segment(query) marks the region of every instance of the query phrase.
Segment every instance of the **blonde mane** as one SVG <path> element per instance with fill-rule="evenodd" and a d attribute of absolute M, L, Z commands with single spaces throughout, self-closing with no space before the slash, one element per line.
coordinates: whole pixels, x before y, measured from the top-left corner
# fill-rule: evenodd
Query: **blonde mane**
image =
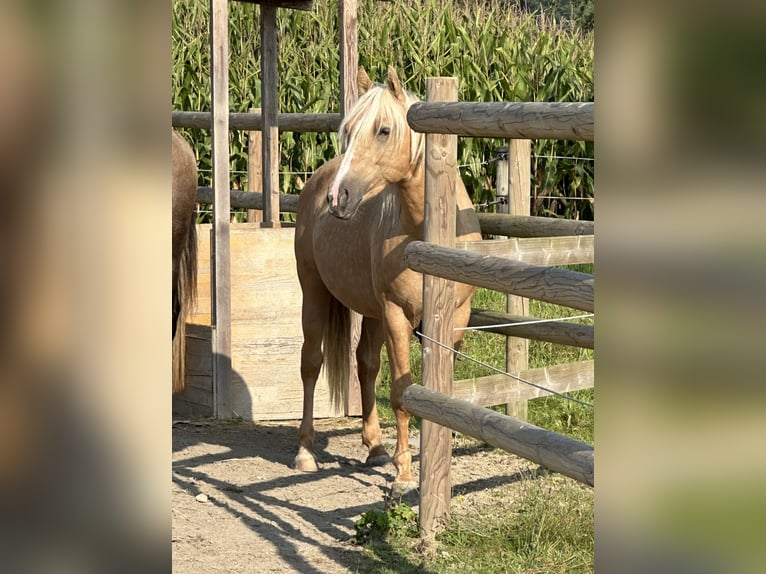
<path fill-rule="evenodd" d="M 361 143 L 370 138 L 374 137 L 382 121 L 391 125 L 391 141 L 400 146 L 403 142 L 407 133 L 411 131 L 410 152 L 410 165 L 416 165 L 423 159 L 424 151 L 424 139 L 423 134 L 410 130 L 406 117 L 406 112 L 413 103 L 420 101 L 414 94 L 405 91 L 405 112 L 401 112 L 400 105 L 387 87 L 376 83 L 360 97 L 341 123 L 338 133 L 343 151 L 345 151 L 350 141 L 358 138 Z"/>

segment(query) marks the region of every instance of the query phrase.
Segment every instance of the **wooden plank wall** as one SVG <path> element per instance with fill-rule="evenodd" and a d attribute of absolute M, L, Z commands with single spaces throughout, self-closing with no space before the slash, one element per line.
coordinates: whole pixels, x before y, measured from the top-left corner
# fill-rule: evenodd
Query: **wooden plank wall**
<path fill-rule="evenodd" d="M 302 385 L 300 377 L 300 352 L 303 339 L 300 319 L 302 299 L 293 252 L 294 228 L 260 228 L 258 224 L 231 224 L 231 282 L 232 378 L 231 401 L 234 415 L 249 420 L 286 420 L 302 418 Z M 187 391 L 174 399 L 174 413 L 205 415 L 205 401 L 212 388 L 208 363 L 212 364 L 210 343 L 205 341 L 206 325 L 210 325 L 210 225 L 199 225 L 198 230 L 198 300 L 189 322 L 193 323 L 187 341 L 189 352 L 187 356 Z M 344 412 L 333 409 L 323 373 L 318 382 L 315 395 L 315 418 L 342 416 Z"/>

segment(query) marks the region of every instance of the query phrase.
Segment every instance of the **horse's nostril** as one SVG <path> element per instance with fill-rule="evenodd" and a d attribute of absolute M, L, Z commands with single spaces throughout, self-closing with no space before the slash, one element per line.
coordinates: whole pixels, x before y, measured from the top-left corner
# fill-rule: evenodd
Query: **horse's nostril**
<path fill-rule="evenodd" d="M 328 205 L 331 205 L 332 203 L 332 195 L 330 194 L 329 193 L 326 197 L 326 198 Z"/>

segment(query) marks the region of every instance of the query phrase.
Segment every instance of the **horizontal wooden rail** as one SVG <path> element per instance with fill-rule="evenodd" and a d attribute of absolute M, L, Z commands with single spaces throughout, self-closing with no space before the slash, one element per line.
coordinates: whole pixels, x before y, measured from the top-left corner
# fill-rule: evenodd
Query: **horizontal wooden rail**
<path fill-rule="evenodd" d="M 516 380 L 505 374 L 496 374 L 455 381 L 451 395 L 455 398 L 465 400 L 480 406 L 491 406 L 549 396 L 551 394 L 540 388 Z M 558 393 L 565 393 L 594 387 L 594 360 L 584 360 L 537 368 L 527 369 L 512 374 L 526 381 Z"/>
<path fill-rule="evenodd" d="M 455 247 L 468 251 L 485 255 L 499 256 L 527 263 L 542 265 L 566 265 L 590 263 L 594 263 L 594 236 L 582 236 L 535 237 L 525 238 L 498 238 L 478 241 L 458 242 Z"/>
<path fill-rule="evenodd" d="M 543 429 L 508 416 L 425 388 L 420 385 L 410 385 L 404 392 L 403 400 L 405 408 L 413 414 L 481 440 L 591 486 L 594 486 L 594 447 L 571 438 Z"/>
<path fill-rule="evenodd" d="M 407 117 L 410 127 L 418 132 L 449 134 L 465 136 L 525 139 L 548 139 L 594 141 L 594 104 L 590 102 L 567 103 L 560 102 L 420 102 L 410 106 Z"/>
<path fill-rule="evenodd" d="M 594 349 L 594 326 L 586 325 L 562 321 L 553 321 L 541 323 L 522 324 L 531 321 L 535 321 L 534 317 L 512 315 L 475 308 L 472 308 L 468 327 L 486 327 L 481 330 L 504 335 L 584 348 Z M 499 327 L 495 325 L 510 325 Z"/>
<path fill-rule="evenodd" d="M 284 8 L 308 11 L 312 10 L 313 4 L 313 0 L 237 0 L 242 2 L 258 4 L 265 6 L 271 6 L 280 8 Z"/>
<path fill-rule="evenodd" d="M 594 222 L 544 217 L 501 214 L 477 213 L 482 233 L 486 234 L 528 238 L 537 237 L 571 236 L 584 235 L 593 235 L 595 229 Z"/>
<path fill-rule="evenodd" d="M 235 190 L 230 190 L 230 204 L 231 208 L 263 209 L 263 195 L 259 192 L 251 192 Z M 280 212 L 293 213 L 297 211 L 298 195 L 279 194 Z M 212 204 L 213 200 L 213 189 L 210 187 L 198 187 L 197 192 L 197 201 L 203 203 Z"/>
<path fill-rule="evenodd" d="M 342 118 L 340 114 L 319 113 L 321 114 L 279 113 L 277 117 L 277 126 L 280 131 L 293 132 L 315 132 L 319 133 L 334 132 L 338 130 Z M 184 111 L 173 111 L 171 120 L 173 128 L 190 128 L 207 129 L 211 128 L 212 117 L 210 112 Z M 229 130 L 261 131 L 263 123 L 261 113 L 229 113 Z"/>
<path fill-rule="evenodd" d="M 415 241 L 407 246 L 404 253 L 408 266 L 416 271 L 502 292 L 544 301 L 590 312 L 594 311 L 594 275 L 550 267 L 528 264 L 500 257 L 484 256 L 474 253 L 439 246 L 425 242 Z"/>

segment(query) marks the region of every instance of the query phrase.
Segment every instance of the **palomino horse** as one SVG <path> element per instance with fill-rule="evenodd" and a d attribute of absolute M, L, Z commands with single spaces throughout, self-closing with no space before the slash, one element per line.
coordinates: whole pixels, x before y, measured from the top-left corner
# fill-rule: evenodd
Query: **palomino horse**
<path fill-rule="evenodd" d="M 173 379 L 172 388 L 174 394 L 183 391 L 185 384 L 185 342 L 186 318 L 193 305 L 196 289 L 196 234 L 194 216 L 197 186 L 197 169 L 195 156 L 188 142 L 173 130 L 172 135 L 172 289 Z"/>
<path fill-rule="evenodd" d="M 313 405 L 315 385 L 323 363 L 334 400 L 344 400 L 348 382 L 350 345 L 349 308 L 363 315 L 361 335 L 356 354 L 361 391 L 363 418 L 362 440 L 369 450 L 367 465 L 381 465 L 391 460 L 382 444 L 374 388 L 380 365 L 380 349 L 385 341 L 392 375 L 391 404 L 396 414 L 397 442 L 393 461 L 397 471 L 392 491 L 402 493 L 414 488 L 408 439 L 409 413 L 403 408 L 402 395 L 410 383 L 410 343 L 414 327 L 421 321 L 423 276 L 409 269 L 402 255 L 408 242 L 423 239 L 424 207 L 424 136 L 410 130 L 406 120 L 407 108 L 418 99 L 404 91 L 394 69 L 388 68 L 387 85 L 374 85 L 361 68 L 358 75 L 360 98 L 343 121 L 339 133 L 344 154 L 321 167 L 307 183 L 299 198 L 295 242 L 298 275 L 303 293 L 302 321 L 304 338 L 301 359 L 301 373 L 304 390 L 303 417 L 298 436 L 299 447 L 294 466 L 304 471 L 318 470 L 313 448 Z M 457 180 L 457 233 L 459 241 L 482 239 L 471 201 L 458 175 Z M 456 283 L 454 325 L 461 328 L 468 323 L 474 287 Z M 454 344 L 460 344 L 463 331 L 455 331 Z"/>

